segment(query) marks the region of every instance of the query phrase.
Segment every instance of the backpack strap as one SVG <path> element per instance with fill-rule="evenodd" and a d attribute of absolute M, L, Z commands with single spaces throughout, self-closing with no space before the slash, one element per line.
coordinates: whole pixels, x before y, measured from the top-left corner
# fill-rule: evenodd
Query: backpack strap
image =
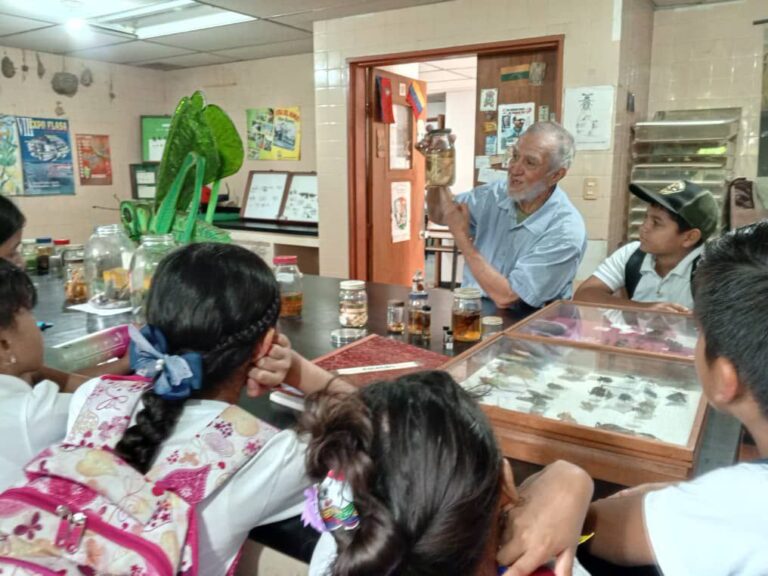
<path fill-rule="evenodd" d="M 191 504 L 199 504 L 223 484 L 263 448 L 266 443 L 280 431 L 235 405 L 230 405 L 196 434 L 187 447 L 174 451 L 166 457 L 156 462 L 154 467 L 145 476 L 159 487 L 175 492 Z"/>
<path fill-rule="evenodd" d="M 632 298 L 641 278 L 641 266 L 646 255 L 647 254 L 638 247 L 631 255 L 625 265 L 625 288 L 628 298 L 632 300 Z"/>
<path fill-rule="evenodd" d="M 113 449 L 121 439 L 130 422 L 134 410 L 144 392 L 152 386 L 152 380 L 139 376 L 104 376 L 85 401 L 75 422 L 62 444 L 66 446 L 78 446 L 106 448 Z"/>

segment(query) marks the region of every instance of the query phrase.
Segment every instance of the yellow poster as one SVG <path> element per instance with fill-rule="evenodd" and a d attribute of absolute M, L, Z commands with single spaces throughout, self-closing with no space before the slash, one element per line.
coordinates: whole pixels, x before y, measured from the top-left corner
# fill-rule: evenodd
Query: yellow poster
<path fill-rule="evenodd" d="M 284 108 L 259 108 L 247 110 L 247 134 L 248 158 L 252 160 L 300 160 L 301 127 L 299 107 L 286 107 Z"/>

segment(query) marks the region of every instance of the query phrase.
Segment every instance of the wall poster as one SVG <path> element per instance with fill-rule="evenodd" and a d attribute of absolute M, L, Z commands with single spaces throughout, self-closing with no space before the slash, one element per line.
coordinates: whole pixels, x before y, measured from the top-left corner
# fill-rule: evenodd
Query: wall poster
<path fill-rule="evenodd" d="M 519 138 L 535 121 L 536 104 L 532 102 L 527 103 L 509 104 L 498 105 L 498 154 L 504 154 L 510 146 L 516 143 Z"/>
<path fill-rule="evenodd" d="M 300 160 L 301 124 L 300 107 L 270 108 L 265 108 L 246 109 L 247 123 L 247 138 L 248 158 L 252 160 Z"/>
<path fill-rule="evenodd" d="M 76 139 L 78 154 L 78 168 L 81 185 L 112 185 L 112 172 L 109 139 L 109 135 L 99 135 L 77 134 Z"/>
<path fill-rule="evenodd" d="M 411 216 L 411 183 L 407 181 L 391 183 L 391 230 L 393 243 L 401 242 L 410 240 Z"/>
<path fill-rule="evenodd" d="M 498 90 L 489 88 L 490 89 L 481 89 L 480 96 L 480 111 L 495 112 L 497 107 L 497 100 Z"/>
<path fill-rule="evenodd" d="M 142 162 L 160 162 L 162 157 L 166 142 L 170 129 L 172 116 L 141 116 L 141 130 Z"/>
<path fill-rule="evenodd" d="M 23 195 L 23 175 L 20 146 L 16 124 L 14 116 L 0 114 L 0 195 Z"/>
<path fill-rule="evenodd" d="M 613 86 L 598 86 L 566 89 L 565 93 L 564 114 L 564 127 L 573 134 L 577 150 L 607 150 L 611 148 L 611 135 L 613 123 L 614 97 L 615 90 Z"/>
<path fill-rule="evenodd" d="M 26 117 L 16 117 L 23 167 L 25 195 L 55 195 L 74 194 L 74 184 L 72 154 L 69 132 L 69 124 L 67 120 Z"/>

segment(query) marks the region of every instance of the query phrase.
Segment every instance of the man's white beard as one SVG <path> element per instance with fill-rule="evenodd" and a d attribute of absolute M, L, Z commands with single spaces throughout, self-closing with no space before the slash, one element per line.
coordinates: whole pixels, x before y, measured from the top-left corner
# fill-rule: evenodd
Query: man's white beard
<path fill-rule="evenodd" d="M 508 194 L 516 203 L 525 202 L 531 202 L 549 190 L 549 187 L 544 180 L 540 180 L 532 185 L 531 187 L 522 193 L 517 193 L 512 191 L 508 183 Z"/>

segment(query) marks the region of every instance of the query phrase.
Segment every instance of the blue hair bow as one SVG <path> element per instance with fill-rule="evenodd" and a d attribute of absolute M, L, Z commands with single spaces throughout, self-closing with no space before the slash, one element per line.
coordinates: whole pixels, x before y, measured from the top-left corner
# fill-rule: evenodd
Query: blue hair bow
<path fill-rule="evenodd" d="M 167 342 L 161 331 L 154 326 L 146 325 L 140 331 L 132 325 L 128 327 L 131 340 L 129 356 L 131 368 L 139 375 L 154 379 L 154 393 L 166 400 L 179 400 L 188 398 L 194 390 L 199 390 L 202 385 L 203 364 L 201 355 L 195 352 L 191 352 L 180 355 L 167 355 Z"/>

